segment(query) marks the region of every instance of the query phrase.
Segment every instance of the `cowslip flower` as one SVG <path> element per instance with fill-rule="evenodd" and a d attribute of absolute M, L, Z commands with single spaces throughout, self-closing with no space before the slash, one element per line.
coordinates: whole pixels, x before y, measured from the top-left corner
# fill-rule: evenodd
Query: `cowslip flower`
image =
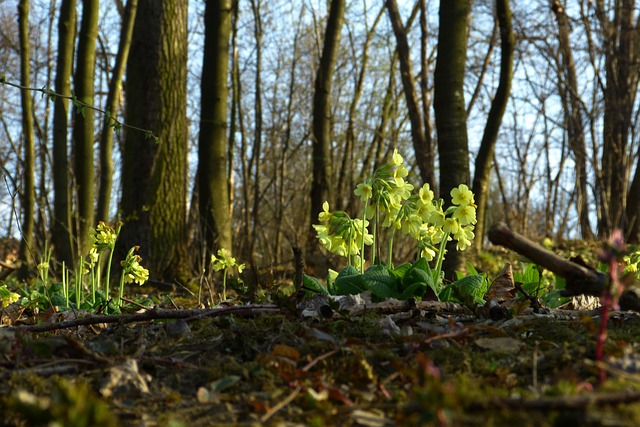
<path fill-rule="evenodd" d="M 102 221 L 100 221 L 95 229 L 91 229 L 91 238 L 93 241 L 93 245 L 96 249 L 98 253 L 100 253 L 108 249 L 113 250 L 115 246 L 118 234 L 118 231 L 112 227 L 107 225 Z"/>
<path fill-rule="evenodd" d="M 360 197 L 361 201 L 365 204 L 373 195 L 373 190 L 371 185 L 367 183 L 360 183 L 362 184 L 358 184 L 356 189 L 354 192 L 356 196 Z"/>
<path fill-rule="evenodd" d="M 472 244 L 470 243 L 475 237 L 472 226 L 461 226 L 456 234 L 455 232 L 453 237 L 457 240 L 456 249 L 459 251 L 463 251 Z"/>
<path fill-rule="evenodd" d="M 326 222 L 330 221 L 333 215 L 332 214 L 329 210 L 329 205 L 327 201 L 326 200 L 323 204 L 323 212 L 321 212 L 318 216 L 319 221 Z"/>
<path fill-rule="evenodd" d="M 392 164 L 397 166 L 403 164 L 403 157 L 401 156 L 396 148 L 393 153 L 392 158 Z"/>
<path fill-rule="evenodd" d="M 459 221 L 460 225 L 476 224 L 476 208 L 470 204 L 466 205 L 461 205 L 456 208 L 453 214 L 453 218 Z"/>
<path fill-rule="evenodd" d="M 123 268 L 124 283 L 136 283 L 140 285 L 144 284 L 149 279 L 149 272 L 147 269 L 140 265 L 142 258 L 134 252 L 140 248 L 138 246 L 134 246 L 129 251 L 124 261 L 120 263 Z"/>
<path fill-rule="evenodd" d="M 452 203 L 455 205 L 468 205 L 474 203 L 474 197 L 473 193 L 469 190 L 468 186 L 464 184 L 460 184 L 458 187 L 451 190 L 450 194 L 452 198 Z"/>

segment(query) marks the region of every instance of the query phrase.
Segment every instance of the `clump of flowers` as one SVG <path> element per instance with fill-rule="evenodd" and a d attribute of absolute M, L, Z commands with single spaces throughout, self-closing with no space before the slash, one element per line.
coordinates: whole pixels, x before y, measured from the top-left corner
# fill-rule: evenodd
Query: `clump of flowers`
<path fill-rule="evenodd" d="M 225 301 L 226 299 L 226 282 L 228 270 L 231 268 L 236 267 L 239 274 L 245 269 L 245 264 L 237 263 L 236 259 L 230 255 L 226 249 L 222 248 L 217 251 L 217 256 L 212 254 L 211 259 L 211 265 L 214 271 L 218 271 L 223 270 L 223 285 L 222 300 Z"/>
<path fill-rule="evenodd" d="M 444 210 L 444 200 L 436 199 L 428 183 L 419 188 L 418 193 L 412 194 L 415 186 L 405 181 L 408 171 L 400 154 L 395 149 L 391 162 L 382 165 L 375 170 L 371 178 L 362 183 L 358 184 L 354 192 L 360 199 L 363 204 L 361 218 L 353 219 L 343 211 L 330 212 L 328 203 L 323 204 L 323 211 L 318 218 L 322 224 L 313 226 L 317 232 L 317 236 L 322 246 L 333 253 L 347 257 L 349 263 L 364 272 L 364 245 L 372 245 L 372 264 L 380 260 L 380 245 L 376 243 L 379 227 L 392 228 L 392 233 L 389 241 L 388 264 L 392 265 L 394 236 L 396 229 L 418 241 L 418 256 L 430 261 L 435 260 L 435 277 L 439 279 L 447 242 L 456 239 L 456 250 L 463 251 L 469 247 L 475 236 L 473 231 L 476 220 L 476 208 L 474 195 L 466 185 L 462 184 L 450 192 L 451 206 Z M 372 232 L 368 230 L 371 220 Z"/>
<path fill-rule="evenodd" d="M 116 242 L 121 229 L 122 223 L 118 223 L 115 228 L 106 224 L 101 220 L 95 229 L 91 229 L 90 236 L 93 243 L 88 256 L 89 267 L 92 268 L 95 266 L 92 277 L 92 299 L 95 304 L 95 296 L 96 288 L 100 289 L 101 279 L 101 274 L 100 270 L 102 257 L 106 251 L 109 251 L 109 256 L 107 262 L 107 267 L 105 290 L 105 294 L 108 298 L 110 291 L 110 275 L 113 255 Z"/>
<path fill-rule="evenodd" d="M 5 308 L 12 303 L 16 302 L 20 299 L 20 295 L 16 293 L 9 290 L 6 284 L 2 284 L 4 285 L 0 285 L 0 308 Z"/>
<path fill-rule="evenodd" d="M 119 303 L 121 306 L 124 289 L 124 285 L 130 283 L 136 283 L 140 285 L 144 284 L 149 279 L 149 271 L 140 264 L 142 258 L 135 253 L 139 248 L 138 246 L 134 246 L 127 253 L 125 260 L 121 261 L 121 265 L 123 269 L 120 282 L 119 297 Z"/>

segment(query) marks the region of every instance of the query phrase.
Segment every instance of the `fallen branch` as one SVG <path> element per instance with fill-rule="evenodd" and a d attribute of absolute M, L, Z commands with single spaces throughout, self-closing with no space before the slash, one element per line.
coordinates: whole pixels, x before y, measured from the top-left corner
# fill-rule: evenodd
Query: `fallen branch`
<path fill-rule="evenodd" d="M 55 323 L 34 325 L 27 325 L 4 328 L 7 330 L 17 330 L 29 332 L 42 332 L 96 324 L 105 323 L 118 323 L 123 324 L 161 319 L 195 319 L 207 317 L 214 317 L 225 315 L 251 316 L 264 313 L 275 314 L 281 311 L 276 305 L 253 305 L 221 307 L 206 309 L 172 310 L 154 308 L 141 313 L 120 315 L 88 315 L 85 317 L 73 319 Z"/>
<path fill-rule="evenodd" d="M 512 250 L 526 257 L 533 262 L 560 276 L 564 277 L 566 281 L 566 287 L 563 293 L 566 297 L 584 294 L 601 297 L 607 285 L 607 280 L 605 275 L 595 270 L 565 259 L 546 249 L 538 244 L 511 230 L 503 222 L 498 222 L 491 227 L 488 234 L 489 239 L 492 243 Z M 640 311 L 640 302 L 636 293 L 632 291 L 625 291 L 619 300 L 621 310 L 631 310 Z"/>

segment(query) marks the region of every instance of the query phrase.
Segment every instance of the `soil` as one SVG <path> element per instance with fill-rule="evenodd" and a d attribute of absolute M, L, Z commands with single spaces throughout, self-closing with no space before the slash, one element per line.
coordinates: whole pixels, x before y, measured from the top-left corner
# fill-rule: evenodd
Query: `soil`
<path fill-rule="evenodd" d="M 498 425 L 539 426 L 597 425 L 640 426 L 640 316 L 634 312 L 614 312 L 610 318 L 603 364 L 594 362 L 600 311 L 543 310 L 536 314 L 530 309 L 494 321 L 480 311 L 450 303 L 425 302 L 365 304 L 357 300 L 349 307 L 330 301 L 304 301 L 305 312 L 292 299 L 283 299 L 274 304 L 221 306 L 213 310 L 175 311 L 177 319 L 156 318 L 153 311 L 143 322 L 124 317 L 112 323 L 97 322 L 38 332 L 22 327 L 0 327 L 0 424 L 8 426 L 251 426 L 255 425 L 302 426 L 382 426 L 405 425 L 470 426 Z M 606 382 L 599 382 L 600 368 L 606 371 Z"/>

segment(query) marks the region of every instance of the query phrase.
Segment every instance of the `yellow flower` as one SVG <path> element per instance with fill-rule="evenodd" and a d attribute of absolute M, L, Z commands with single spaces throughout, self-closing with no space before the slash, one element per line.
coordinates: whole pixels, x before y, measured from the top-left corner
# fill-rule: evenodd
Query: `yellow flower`
<path fill-rule="evenodd" d="M 429 222 L 433 224 L 433 225 L 437 227 L 441 227 L 444 225 L 445 217 L 444 212 L 443 212 L 441 207 L 437 207 L 437 208 L 433 210 L 430 214 L 429 218 Z"/>
<path fill-rule="evenodd" d="M 460 225 L 476 224 L 476 210 L 474 206 L 469 204 L 465 205 L 464 204 L 458 206 L 455 210 L 452 217 L 459 221 Z"/>
<path fill-rule="evenodd" d="M 419 190 L 419 196 L 422 203 L 427 204 L 432 204 L 434 197 L 434 193 L 430 188 L 430 187 L 429 183 L 425 183 Z"/>
<path fill-rule="evenodd" d="M 362 184 L 358 184 L 356 189 L 354 192 L 356 196 L 360 197 L 361 201 L 364 203 L 373 196 L 372 190 L 372 186 L 370 184 L 364 183 L 360 183 Z"/>
<path fill-rule="evenodd" d="M 444 222 L 442 226 L 443 231 L 447 233 L 453 234 L 455 235 L 458 231 L 460 227 L 456 219 L 454 218 L 445 218 Z"/>
<path fill-rule="evenodd" d="M 396 179 L 401 178 L 406 178 L 404 177 L 408 176 L 408 171 L 405 166 L 401 164 L 395 169 L 394 174 L 394 178 Z"/>
<path fill-rule="evenodd" d="M 419 215 L 415 214 L 411 214 L 407 217 L 406 217 L 402 224 L 402 232 L 416 238 L 420 235 L 420 228 L 423 223 L 422 219 Z"/>
<path fill-rule="evenodd" d="M 91 229 L 91 238 L 93 241 L 93 245 L 96 249 L 98 253 L 102 252 L 107 249 L 112 250 L 115 246 L 118 234 L 119 232 L 112 227 L 107 225 L 102 221 L 100 221 L 95 229 Z"/>
<path fill-rule="evenodd" d="M 435 258 L 436 252 L 432 248 L 428 247 L 423 247 L 421 251 L 421 257 L 426 259 L 427 261 L 431 261 Z"/>
<path fill-rule="evenodd" d="M 403 157 L 399 154 L 397 149 L 394 149 L 393 155 L 392 158 L 392 164 L 395 165 L 401 165 L 403 162 Z"/>
<path fill-rule="evenodd" d="M 123 268 L 124 283 L 137 283 L 140 285 L 144 284 L 149 279 L 149 271 L 140 265 L 142 258 L 134 253 L 138 248 L 137 246 L 133 246 L 129 251 L 124 261 L 120 262 Z"/>
<path fill-rule="evenodd" d="M 460 184 L 458 187 L 451 190 L 450 194 L 452 198 L 452 203 L 456 205 L 468 205 L 474 203 L 474 195 L 465 184 Z"/>
<path fill-rule="evenodd" d="M 467 247 L 471 245 L 471 241 L 474 239 L 475 235 L 471 226 L 466 227 L 460 227 L 457 233 L 454 233 L 454 237 L 457 241 L 456 248 L 460 251 L 464 251 Z"/>
<path fill-rule="evenodd" d="M 327 221 L 327 222 L 331 220 L 332 216 L 333 216 L 331 212 L 329 212 L 329 205 L 327 201 L 326 200 L 323 204 L 323 212 L 321 212 L 318 216 L 319 221 L 323 222 Z"/>

